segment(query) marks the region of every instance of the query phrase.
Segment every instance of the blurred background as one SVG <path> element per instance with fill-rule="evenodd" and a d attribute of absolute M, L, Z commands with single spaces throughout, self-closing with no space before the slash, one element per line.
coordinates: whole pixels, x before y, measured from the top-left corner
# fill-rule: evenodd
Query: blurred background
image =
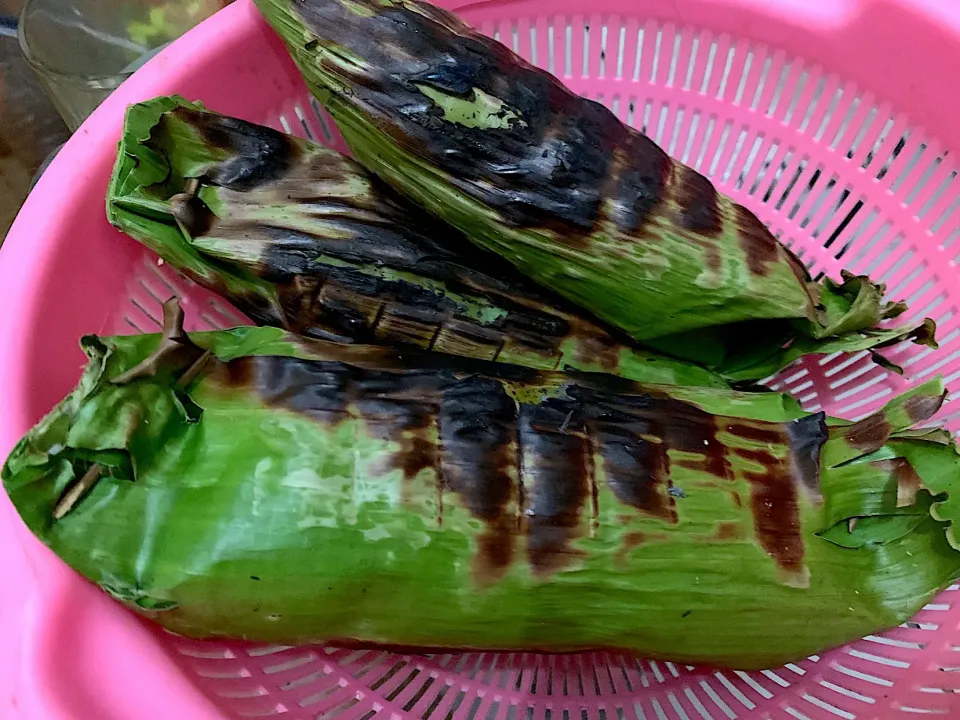
<path fill-rule="evenodd" d="M 46 97 L 35 75 L 20 53 L 15 27 L 11 29 L 9 20 L 17 19 L 25 0 L 0 0 L 0 18 L 4 18 L 0 30 L 0 244 L 29 190 L 31 180 L 45 158 L 70 136 L 67 127 L 50 100 Z"/>
<path fill-rule="evenodd" d="M 0 0 L 0 245 L 39 171 L 91 112 L 136 69 L 173 40 L 233 0 Z"/>

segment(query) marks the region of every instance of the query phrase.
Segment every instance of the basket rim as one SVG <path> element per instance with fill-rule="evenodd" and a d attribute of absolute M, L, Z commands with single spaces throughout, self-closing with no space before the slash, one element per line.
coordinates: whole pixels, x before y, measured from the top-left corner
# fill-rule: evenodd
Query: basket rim
<path fill-rule="evenodd" d="M 6 348 L 0 356 L 0 396 L 7 401 L 0 417 L 0 458 L 7 453 L 32 424 L 23 399 L 33 375 L 26 361 L 25 346 L 39 315 L 47 268 L 55 255 L 61 238 L 71 233 L 69 209 L 79 201 L 64 178 L 89 182 L 93 172 L 102 172 L 106 156 L 112 159 L 127 105 L 156 96 L 177 92 L 187 75 L 217 56 L 227 39 L 263 32 L 264 24 L 251 0 L 238 0 L 172 43 L 127 80 L 87 119 L 60 152 L 27 199 L 8 234 L 0 260 L 0 285 L 6 292 L 0 315 L 0 335 Z M 918 40 L 928 34 L 947 40 L 910 46 L 910 50 L 930 57 L 930 67 L 960 67 L 960 5 L 928 0 L 681 0 L 650 0 L 643 5 L 646 17 L 686 25 L 709 17 L 715 30 L 769 45 L 799 57 L 818 57 L 820 64 L 866 90 L 877 90 L 883 72 L 869 62 L 891 55 L 885 50 L 898 23 L 903 35 Z M 53 688 L 58 681 L 47 673 L 41 648 L 49 643 L 41 638 L 57 629 L 67 589 L 83 592 L 81 581 L 28 533 L 5 496 L 0 498 L 0 537 L 10 550 L 4 553 L 3 586 L 15 590 L 3 596 L 2 628 L 13 628 L 22 620 L 24 632 L 0 645 L 0 698 L 17 698 L 11 717 L 76 720 L 78 714 Z M 898 108 L 919 108 L 910 119 L 942 141 L 960 148 L 960 127 L 949 119 L 960 112 L 960 98 L 950 101 L 957 113 L 915 100 L 944 94 L 941 76 L 932 72 L 888 88 L 882 100 Z M 182 678 L 172 661 L 158 653 L 150 653 L 136 663 L 140 674 L 153 674 L 167 690 L 163 708 L 136 704 L 137 715 L 144 720 L 159 720 L 171 717 L 211 717 L 212 704 Z M 495 6 L 535 9 L 540 0 L 438 0 L 437 5 L 465 13 Z M 583 15 L 581 0 L 558 0 L 550 5 L 552 15 Z M 609 14 L 637 14 L 637 0 L 606 0 Z M 137 625 L 116 612 L 113 631 L 137 634 Z M 146 648 L 154 639 L 144 631 L 134 647 Z M 55 199 L 62 212 L 50 213 L 51 198 Z M 183 48 L 190 48 L 190 62 L 184 62 Z M 867 45 L 877 49 L 859 56 Z"/>

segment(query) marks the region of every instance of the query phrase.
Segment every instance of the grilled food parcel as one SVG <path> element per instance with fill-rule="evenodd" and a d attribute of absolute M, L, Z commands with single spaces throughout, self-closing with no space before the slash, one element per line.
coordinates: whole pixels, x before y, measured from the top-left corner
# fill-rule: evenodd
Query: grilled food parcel
<path fill-rule="evenodd" d="M 756 669 L 787 662 L 903 622 L 960 574 L 957 537 L 960 457 L 949 433 L 921 428 L 944 400 L 939 381 L 921 385 L 857 424 L 776 404 L 780 395 L 641 384 L 608 375 L 547 371 L 429 352 L 307 339 L 276 328 L 258 327 L 185 335 L 176 304 L 166 304 L 164 334 L 82 339 L 89 362 L 76 389 L 17 445 L 2 471 L 5 489 L 30 529 L 72 567 L 129 607 L 180 634 L 290 643 L 323 642 L 393 646 L 563 651 L 612 648 L 683 662 Z"/>
<path fill-rule="evenodd" d="M 416 0 L 254 0 L 285 43 L 313 94 L 332 114 L 355 159 L 427 211 L 459 228 L 470 240 L 503 256 L 528 276 L 645 344 L 703 364 L 732 379 L 763 379 L 802 354 L 872 348 L 910 336 L 932 343 L 932 322 L 883 331 L 879 323 L 903 312 L 903 305 L 882 302 L 883 289 L 865 277 L 845 276 L 842 283 L 812 281 L 802 263 L 747 210 L 719 193 L 706 178 L 673 159 L 644 135 L 624 125 L 605 106 L 572 93 L 556 78 L 524 61 L 503 45 L 476 32 L 448 12 Z"/>
<path fill-rule="evenodd" d="M 5 488 L 28 527 L 68 564 L 130 608 L 183 635 L 290 643 L 323 642 L 426 648 L 567 651 L 608 648 L 677 661 L 748 669 L 788 662 L 903 622 L 959 575 L 960 455 L 950 433 L 927 425 L 945 399 L 939 380 L 918 386 L 858 423 L 807 413 L 783 394 L 731 390 L 727 382 L 757 380 L 807 352 L 879 348 L 908 338 L 934 345 L 932 322 L 882 330 L 879 323 L 904 311 L 865 276 L 818 284 L 752 215 L 607 113 L 438 10 L 405 0 L 257 0 L 367 170 L 326 149 L 168 97 L 131 108 L 107 202 L 109 220 L 264 325 L 187 336 L 175 301 L 165 304 L 162 335 L 82 338 L 89 362 L 75 390 L 21 440 L 1 470 Z"/>
<path fill-rule="evenodd" d="M 163 97 L 129 107 L 107 202 L 109 221 L 198 282 L 220 293 L 257 322 L 321 338 L 377 344 L 408 344 L 458 355 L 496 360 L 543 369 L 601 370 L 644 382 L 722 387 L 729 381 L 758 381 L 811 349 L 823 352 L 874 348 L 912 338 L 932 344 L 932 324 L 844 334 L 815 344 L 796 342 L 751 365 L 717 367 L 721 375 L 640 346 L 624 334 L 607 329 L 581 309 L 518 273 L 504 260 L 469 243 L 459 231 L 431 217 L 339 153 L 265 127 L 214 113 L 178 97 Z M 846 286 L 872 293 L 874 287 L 862 279 L 850 279 Z M 768 351 L 778 342 L 763 334 Z M 657 304 L 657 313 L 670 313 L 669 305 Z M 624 279 L 611 275 L 607 282 L 622 283 Z"/>
<path fill-rule="evenodd" d="M 160 255 L 168 264 L 224 297 L 259 324 L 273 325 L 305 335 L 345 342 L 410 345 L 457 355 L 495 360 L 543 369 L 603 370 L 636 380 L 668 384 L 726 387 L 726 381 L 702 367 L 641 348 L 629 339 L 603 329 L 586 315 L 514 271 L 508 263 L 465 242 L 459 232 L 411 205 L 352 161 L 334 151 L 272 129 L 212 113 L 179 97 L 163 97 L 129 107 L 107 200 L 107 216 L 113 224 Z"/>

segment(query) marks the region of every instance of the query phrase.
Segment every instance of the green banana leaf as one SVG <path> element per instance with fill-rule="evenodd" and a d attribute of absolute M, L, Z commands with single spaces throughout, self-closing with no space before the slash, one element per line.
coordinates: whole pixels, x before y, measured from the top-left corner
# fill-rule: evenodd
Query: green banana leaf
<path fill-rule="evenodd" d="M 459 232 L 408 204 L 348 158 L 312 143 L 258 125 L 212 113 L 179 97 L 163 97 L 129 107 L 107 200 L 107 212 L 110 222 L 160 255 L 170 265 L 228 300 L 259 324 L 273 325 L 309 336 L 347 342 L 413 345 L 451 354 L 502 361 L 537 368 L 610 372 L 644 382 L 726 388 L 724 379 L 696 365 L 636 347 L 630 339 L 615 336 L 516 272 L 508 263 L 465 242 Z"/>
<path fill-rule="evenodd" d="M 186 336 L 175 304 L 166 305 L 164 336 L 86 337 L 81 343 L 90 360 L 76 389 L 17 445 L 2 470 L 3 485 L 28 527 L 69 565 L 127 606 L 179 634 L 290 643 L 321 642 L 419 647 L 566 651 L 608 647 L 686 663 L 755 668 L 785 663 L 903 622 L 960 574 L 958 540 L 960 457 L 952 440 L 933 429 L 912 429 L 936 412 L 944 398 L 939 380 L 917 387 L 861 423 L 836 422 L 775 405 L 778 397 L 715 389 L 648 386 L 601 374 L 566 374 L 419 351 L 312 340 L 263 326 Z"/>
<path fill-rule="evenodd" d="M 254 0 L 285 43 L 314 95 L 332 114 L 357 160 L 424 208 L 462 230 L 474 242 L 505 257 L 521 271 L 639 341 L 702 364 L 732 379 L 760 379 L 804 353 L 879 348 L 908 339 L 935 347 L 933 321 L 888 328 L 883 322 L 904 312 L 903 304 L 883 302 L 884 287 L 860 276 L 815 284 L 800 261 L 746 209 L 719 193 L 706 178 L 673 159 L 647 137 L 621 123 L 605 106 L 573 94 L 557 79 L 522 60 L 503 45 L 476 32 L 448 12 L 414 0 Z"/>

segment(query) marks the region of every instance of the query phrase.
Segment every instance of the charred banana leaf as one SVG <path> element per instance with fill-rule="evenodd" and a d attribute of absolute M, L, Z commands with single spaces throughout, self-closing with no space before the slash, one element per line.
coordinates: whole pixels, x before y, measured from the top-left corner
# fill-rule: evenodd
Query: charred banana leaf
<path fill-rule="evenodd" d="M 637 339 L 740 380 L 762 378 L 803 353 L 880 348 L 907 339 L 933 345 L 933 321 L 882 330 L 880 323 L 905 311 L 903 304 L 883 302 L 883 288 L 864 277 L 844 277 L 842 282 L 813 283 L 802 263 L 746 209 L 719 193 L 706 178 L 671 158 L 646 136 L 624 125 L 606 107 L 568 91 L 556 78 L 528 64 L 499 43 L 476 32 L 448 12 L 414 0 L 254 0 L 272 26 L 282 36 L 312 91 L 334 116 L 356 159 L 430 212 L 460 228 L 472 241 L 505 257 L 527 275 Z"/>
<path fill-rule="evenodd" d="M 315 641 L 434 648 L 573 650 L 614 648 L 682 662 L 753 668 L 780 664 L 903 622 L 960 574 L 956 525 L 960 458 L 949 434 L 911 427 L 934 414 L 944 398 L 939 381 L 920 386 L 860 423 L 845 423 L 774 406 L 775 397 L 712 389 L 645 386 L 602 374 L 571 375 L 424 352 L 303 339 L 275 328 L 253 327 L 186 337 L 169 305 L 165 335 L 83 339 L 89 363 L 76 390 L 18 444 L 2 471 L 5 488 L 29 528 L 71 566 L 123 603 L 179 634 L 294 643 Z"/>
<path fill-rule="evenodd" d="M 633 346 L 632 341 L 615 337 L 557 296 L 551 296 L 498 257 L 466 243 L 458 231 L 413 207 L 347 157 L 312 143 L 258 125 L 218 115 L 178 97 L 164 97 L 130 107 L 106 206 L 110 222 L 159 254 L 172 266 L 225 297 L 258 323 L 277 326 L 308 336 L 347 342 L 411 345 L 446 353 L 541 368 L 612 372 L 639 381 L 726 388 L 725 380 L 697 365 Z"/>

